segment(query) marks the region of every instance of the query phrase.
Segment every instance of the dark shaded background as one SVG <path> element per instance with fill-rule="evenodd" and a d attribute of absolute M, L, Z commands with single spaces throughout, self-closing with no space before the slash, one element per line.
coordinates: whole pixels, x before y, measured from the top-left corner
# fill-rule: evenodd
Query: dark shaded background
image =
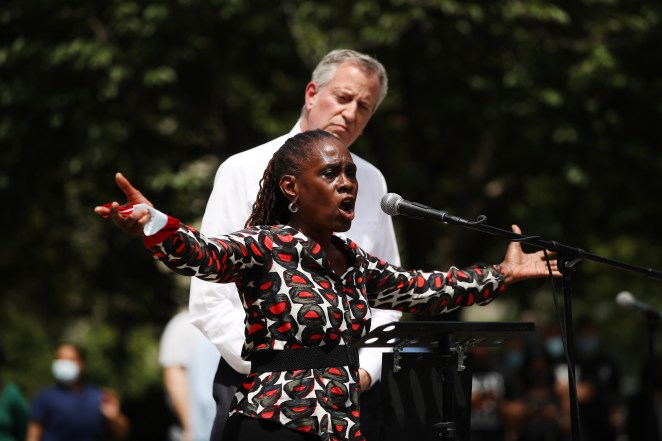
<path fill-rule="evenodd" d="M 114 172 L 121 169 L 159 208 L 195 225 L 202 216 L 217 165 L 230 155 L 285 133 L 296 121 L 310 72 L 320 57 L 332 48 L 348 47 L 372 54 L 384 63 L 390 75 L 390 94 L 353 149 L 383 170 L 391 190 L 406 198 L 471 219 L 485 213 L 489 224 L 503 229 L 516 222 L 528 233 L 540 235 L 614 260 L 662 269 L 662 245 L 658 240 L 662 124 L 662 73 L 660 56 L 662 4 L 633 0 L 514 1 L 360 0 L 323 3 L 299 0 L 275 1 L 182 0 L 132 2 L 127 0 L 71 1 L 5 0 L 0 6 L 0 191 L 2 206 L 0 335 L 11 363 L 2 373 L 19 383 L 28 396 L 50 381 L 49 365 L 56 343 L 69 339 L 88 347 L 91 378 L 120 391 L 129 415 L 143 415 L 134 424 L 134 439 L 149 439 L 162 428 L 162 394 L 157 356 L 159 335 L 178 305 L 187 301 L 188 281 L 163 272 L 135 238 L 124 237 L 93 215 L 93 206 L 122 196 L 112 180 Z M 638 313 L 620 309 L 613 300 L 622 289 L 653 305 L 662 306 L 661 283 L 587 260 L 574 275 L 574 310 L 597 318 L 610 350 L 628 374 L 636 375 L 645 356 L 646 323 Z M 506 243 L 471 230 L 397 217 L 395 222 L 405 266 L 435 268 L 501 260 Z M 522 310 L 533 310 L 545 320 L 555 319 L 550 283 L 539 281 L 514 286 L 500 301 L 501 320 L 517 320 Z M 143 414 L 150 407 L 155 417 Z"/>

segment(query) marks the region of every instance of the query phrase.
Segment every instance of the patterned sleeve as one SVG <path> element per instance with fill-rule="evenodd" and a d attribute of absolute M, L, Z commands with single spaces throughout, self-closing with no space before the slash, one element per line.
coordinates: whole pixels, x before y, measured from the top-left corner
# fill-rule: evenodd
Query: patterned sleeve
<path fill-rule="evenodd" d="M 266 232 L 255 229 L 247 229 L 214 238 L 208 238 L 196 230 L 180 222 L 178 229 L 161 242 L 150 244 L 149 248 L 155 258 L 164 263 L 168 268 L 181 275 L 197 277 L 207 281 L 221 283 L 231 283 L 237 281 L 244 270 L 263 265 L 270 257 L 269 250 L 271 241 Z"/>
<path fill-rule="evenodd" d="M 474 304 L 485 305 L 494 300 L 505 287 L 504 283 L 505 279 L 502 268 L 498 265 L 487 266 L 479 265 L 462 269 L 452 267 L 446 272 L 438 272 L 408 271 L 388 263 L 373 256 L 367 255 L 366 288 L 370 306 L 377 308 L 393 309 L 406 312 L 429 315 L 436 315 L 451 311 L 459 307 L 470 306 Z"/>

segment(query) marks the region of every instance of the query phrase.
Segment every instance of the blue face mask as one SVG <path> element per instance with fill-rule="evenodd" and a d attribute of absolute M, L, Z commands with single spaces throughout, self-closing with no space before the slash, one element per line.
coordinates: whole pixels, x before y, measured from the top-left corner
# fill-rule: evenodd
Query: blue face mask
<path fill-rule="evenodd" d="M 519 351 L 507 351 L 504 356 L 504 363 L 507 367 L 512 368 L 518 368 L 522 366 L 525 358 L 524 353 Z"/>
<path fill-rule="evenodd" d="M 599 344 L 599 340 L 594 337 L 580 337 L 578 340 L 578 348 L 580 353 L 587 355 L 591 355 L 598 351 Z"/>
<path fill-rule="evenodd" d="M 69 360 L 57 359 L 52 362 L 52 373 L 57 382 L 64 384 L 70 384 L 76 381 L 80 374 L 80 370 L 79 366 L 76 362 Z"/>
<path fill-rule="evenodd" d="M 554 357 L 552 358 L 557 358 L 561 357 L 564 353 L 564 347 L 563 342 L 560 336 L 557 336 L 548 338 L 545 342 L 545 348 L 549 356 Z"/>

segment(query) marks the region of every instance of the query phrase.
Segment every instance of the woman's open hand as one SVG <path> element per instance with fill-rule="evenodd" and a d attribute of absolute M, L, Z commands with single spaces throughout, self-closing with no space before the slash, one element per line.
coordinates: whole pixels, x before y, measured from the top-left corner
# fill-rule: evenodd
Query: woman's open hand
<path fill-rule="evenodd" d="M 505 283 L 510 284 L 522 280 L 549 276 L 549 271 L 546 258 L 543 250 L 532 253 L 524 253 L 520 242 L 511 242 L 508 247 L 504 260 L 501 265 L 505 273 Z M 559 270 L 556 259 L 550 259 L 549 262 L 552 272 L 553 277 L 561 277 L 562 275 Z M 512 225 L 512 229 L 514 233 L 521 234 L 521 229 L 516 225 Z M 547 251 L 548 256 L 553 256 L 555 253 Z"/>

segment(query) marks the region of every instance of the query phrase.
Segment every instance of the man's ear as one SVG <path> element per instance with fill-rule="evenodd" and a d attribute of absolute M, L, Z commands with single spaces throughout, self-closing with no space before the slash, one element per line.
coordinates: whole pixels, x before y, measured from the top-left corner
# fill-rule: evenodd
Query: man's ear
<path fill-rule="evenodd" d="M 297 181 L 295 176 L 291 175 L 283 175 L 280 180 L 279 185 L 280 189 L 287 198 L 291 201 L 295 201 L 298 196 Z"/>
<path fill-rule="evenodd" d="M 316 83 L 311 81 L 307 85 L 305 91 L 305 103 L 306 111 L 310 111 L 314 104 L 319 90 Z"/>

